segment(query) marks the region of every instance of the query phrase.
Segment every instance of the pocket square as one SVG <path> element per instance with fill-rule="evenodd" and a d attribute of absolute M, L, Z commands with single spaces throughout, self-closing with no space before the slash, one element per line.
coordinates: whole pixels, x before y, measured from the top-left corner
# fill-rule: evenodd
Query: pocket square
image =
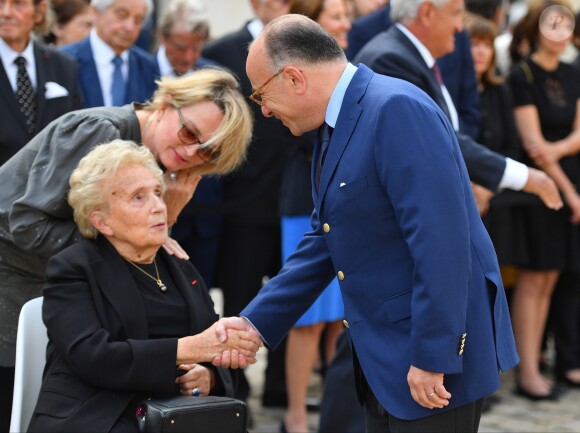
<path fill-rule="evenodd" d="M 46 100 L 60 97 L 64 97 L 70 95 L 67 89 L 61 85 L 55 82 L 46 82 L 45 87 L 45 98 Z"/>

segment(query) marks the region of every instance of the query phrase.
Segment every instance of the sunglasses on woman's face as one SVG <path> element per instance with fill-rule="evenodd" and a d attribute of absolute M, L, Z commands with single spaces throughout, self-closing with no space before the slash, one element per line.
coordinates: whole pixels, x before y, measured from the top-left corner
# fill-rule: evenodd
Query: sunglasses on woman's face
<path fill-rule="evenodd" d="M 186 126 L 184 118 L 181 111 L 179 107 L 175 106 L 174 107 L 179 117 L 181 125 L 182 125 L 177 134 L 179 138 L 184 144 L 189 145 L 197 145 L 198 147 L 196 151 L 197 155 L 206 163 L 212 163 L 216 161 L 220 156 L 218 152 L 200 141 L 198 135 Z"/>

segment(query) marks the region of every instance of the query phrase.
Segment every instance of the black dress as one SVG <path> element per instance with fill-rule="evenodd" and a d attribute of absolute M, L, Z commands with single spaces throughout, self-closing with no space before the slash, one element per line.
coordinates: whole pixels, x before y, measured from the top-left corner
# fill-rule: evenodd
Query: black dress
<path fill-rule="evenodd" d="M 566 206 L 558 212 L 547 208 L 538 200 L 516 208 L 514 217 L 518 223 L 513 227 L 520 236 L 514 236 L 514 241 L 518 243 L 517 257 L 512 257 L 512 264 L 524 269 L 543 271 L 554 270 L 580 270 L 580 233 L 577 226 L 570 223 L 570 209 Z M 580 94 L 580 85 L 576 71 L 571 65 L 560 63 L 556 71 L 545 71 L 531 60 L 527 59 L 514 67 L 509 79 L 514 101 L 514 107 L 518 107 L 532 104 L 537 107 L 542 134 L 548 142 L 553 142 L 567 137 L 572 131 L 576 113 L 576 104 Z M 573 184 L 580 182 L 580 161 L 576 155 L 560 159 L 560 166 Z M 534 166 L 534 162 L 525 155 L 523 162 L 530 166 Z"/>
<path fill-rule="evenodd" d="M 477 141 L 492 150 L 517 161 L 522 161 L 524 153 L 518 134 L 513 113 L 513 101 L 510 89 L 507 83 L 496 85 L 486 85 L 480 96 L 481 114 L 480 133 Z M 527 205 L 538 200 L 534 195 L 518 191 L 508 190 L 499 191 L 491 200 L 489 212 L 483 219 L 494 245 L 500 265 L 512 264 L 524 253 L 521 249 L 524 243 L 522 239 L 525 235 L 518 227 L 515 215 L 518 206 Z"/>

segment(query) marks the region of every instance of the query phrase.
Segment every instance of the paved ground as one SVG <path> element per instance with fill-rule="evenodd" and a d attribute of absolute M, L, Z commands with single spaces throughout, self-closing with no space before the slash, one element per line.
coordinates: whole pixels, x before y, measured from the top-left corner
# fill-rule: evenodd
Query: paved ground
<path fill-rule="evenodd" d="M 558 402 L 533 402 L 513 394 L 514 384 L 514 372 L 510 371 L 502 376 L 502 385 L 497 394 L 501 401 L 493 406 L 491 410 L 483 415 L 480 426 L 480 432 L 485 433 L 508 432 L 520 433 L 535 432 L 539 433 L 552 432 L 580 432 L 580 389 L 568 389 Z M 254 426 L 250 429 L 250 433 L 275 433 L 280 431 L 280 423 L 284 413 L 284 409 L 263 408 L 260 403 L 264 376 L 263 371 L 266 365 L 266 349 L 260 349 L 258 363 L 247 368 L 247 372 L 252 388 L 252 395 L 248 403 L 254 419 Z M 323 384 L 319 375 L 313 374 L 309 391 L 309 397 L 320 397 Z M 309 417 L 310 432 L 316 432 L 318 425 L 318 415 L 310 412 Z M 216 311 L 220 311 L 221 304 L 220 293 L 211 292 L 216 304 Z"/>

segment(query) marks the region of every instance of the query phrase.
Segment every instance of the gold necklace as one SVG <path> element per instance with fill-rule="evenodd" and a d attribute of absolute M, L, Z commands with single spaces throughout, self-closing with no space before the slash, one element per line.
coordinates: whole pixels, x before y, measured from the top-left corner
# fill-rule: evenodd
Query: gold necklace
<path fill-rule="evenodd" d="M 126 259 L 128 262 L 140 271 L 156 282 L 162 292 L 166 292 L 167 291 L 167 287 L 162 281 L 160 278 L 158 269 L 156 263 L 156 262 L 155 258 L 153 262 L 154 264 L 157 277 L 157 278 L 150 274 L 135 263 L 133 261 Z"/>

